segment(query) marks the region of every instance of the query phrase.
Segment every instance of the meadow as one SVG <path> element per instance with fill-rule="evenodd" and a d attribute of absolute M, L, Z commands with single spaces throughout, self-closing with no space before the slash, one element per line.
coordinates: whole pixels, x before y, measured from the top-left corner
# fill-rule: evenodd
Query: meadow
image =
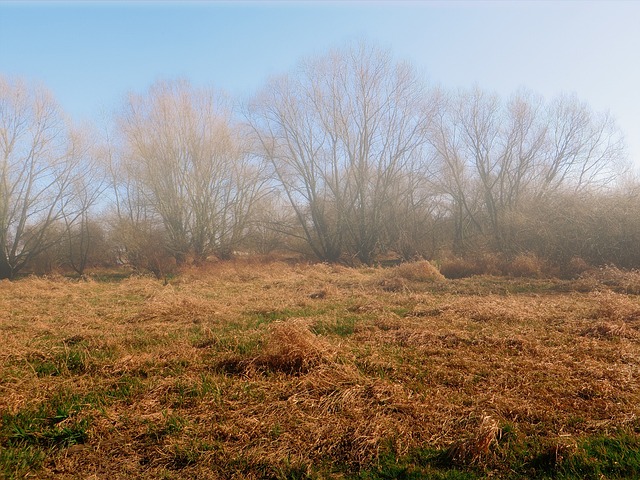
<path fill-rule="evenodd" d="M 385 268 L 348 268 L 344 266 L 237 260 L 184 270 L 166 281 L 114 271 L 95 272 L 83 278 L 29 277 L 0 283 L 0 478 L 329 479 L 431 478 L 435 479 L 526 478 L 640 478 L 640 274 L 609 268 L 591 270 L 572 280 L 478 276 L 450 281 L 426 261 Z"/>

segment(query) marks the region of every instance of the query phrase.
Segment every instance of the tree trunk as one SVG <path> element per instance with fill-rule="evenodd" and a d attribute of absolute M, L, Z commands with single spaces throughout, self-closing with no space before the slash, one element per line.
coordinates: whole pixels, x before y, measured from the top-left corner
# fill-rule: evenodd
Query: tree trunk
<path fill-rule="evenodd" d="M 6 259 L 7 258 L 0 258 L 0 280 L 4 279 L 8 279 L 12 280 L 14 278 L 15 272 L 11 265 L 9 263 Z"/>

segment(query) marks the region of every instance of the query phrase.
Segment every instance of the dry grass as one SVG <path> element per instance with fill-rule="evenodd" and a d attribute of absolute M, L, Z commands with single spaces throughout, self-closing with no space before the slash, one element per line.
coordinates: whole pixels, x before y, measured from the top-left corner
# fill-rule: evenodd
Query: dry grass
<path fill-rule="evenodd" d="M 453 463 L 459 463 L 464 465 L 475 464 L 480 462 L 489 455 L 490 449 L 492 445 L 497 444 L 498 438 L 501 432 L 498 422 L 490 416 L 484 415 L 481 419 L 479 425 L 471 432 L 469 436 L 454 443 L 448 448 L 446 454 L 449 460 Z"/>
<path fill-rule="evenodd" d="M 436 267 L 427 261 L 418 261 L 420 262 L 404 263 L 394 267 L 382 270 L 377 284 L 386 291 L 395 292 L 405 289 L 412 283 L 424 283 L 443 282 L 445 278 Z"/>
<path fill-rule="evenodd" d="M 418 448 L 442 449 L 454 465 L 496 468 L 496 451 L 504 425 L 511 425 L 523 439 L 536 438 L 553 446 L 557 458 L 570 456 L 570 449 L 557 442 L 560 434 L 571 446 L 579 436 L 610 433 L 622 428 L 640 429 L 640 300 L 631 294 L 616 292 L 602 279 L 587 288 L 584 281 L 564 293 L 547 284 L 512 280 L 507 284 L 481 277 L 474 280 L 448 281 L 426 262 L 387 269 L 355 269 L 326 265 L 290 265 L 283 263 L 226 262 L 182 273 L 167 285 L 153 278 L 135 277 L 115 282 L 33 278 L 0 283 L 0 410 L 4 415 L 0 446 L 16 448 L 7 424 L 39 406 L 51 406 L 61 398 L 75 406 L 57 430 L 86 422 L 86 439 L 47 451 L 46 458 L 17 472 L 44 478 L 284 478 L 287 470 L 317 478 L 340 478 L 374 466 L 382 454 L 407 455 Z M 398 280 L 401 288 L 388 288 L 388 282 Z"/>
<path fill-rule="evenodd" d="M 583 271 L 574 283 L 576 288 L 584 291 L 599 290 L 605 289 L 621 293 L 634 294 L 640 294 L 640 271 L 636 270 L 623 270 L 613 266 L 605 266 L 600 268 Z"/>

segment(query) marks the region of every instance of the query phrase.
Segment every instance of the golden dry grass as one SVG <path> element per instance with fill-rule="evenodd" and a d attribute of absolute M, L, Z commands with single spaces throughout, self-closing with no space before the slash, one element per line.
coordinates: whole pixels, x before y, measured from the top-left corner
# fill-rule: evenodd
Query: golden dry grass
<path fill-rule="evenodd" d="M 640 429 L 640 300 L 596 279 L 567 282 L 488 279 L 448 281 L 422 263 L 384 270 L 323 265 L 289 265 L 282 263 L 223 262 L 184 272 L 167 285 L 148 277 L 132 277 L 118 282 L 74 281 L 62 278 L 30 278 L 0 284 L 0 411 L 9 416 L 50 403 L 56 395 L 76 395 L 78 409 L 66 422 L 88 420 L 88 438 L 82 444 L 51 450 L 35 475 L 39 478 L 280 478 L 278 473 L 297 466 L 309 475 L 320 469 L 318 478 L 337 477 L 374 465 L 381 454 L 390 450 L 400 457 L 417 448 L 444 448 L 453 463 L 473 466 L 488 462 L 506 424 L 523 436 L 547 439 L 561 456 L 567 439 L 624 428 Z M 397 278 L 400 288 L 387 288 Z"/>

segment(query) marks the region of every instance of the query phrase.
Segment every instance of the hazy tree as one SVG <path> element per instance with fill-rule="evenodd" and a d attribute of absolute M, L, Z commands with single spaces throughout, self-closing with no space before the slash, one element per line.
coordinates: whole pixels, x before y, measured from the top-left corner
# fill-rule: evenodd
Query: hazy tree
<path fill-rule="evenodd" d="M 422 159 L 421 148 L 424 144 L 426 124 L 424 116 L 425 90 L 410 65 L 394 62 L 389 53 L 363 45 L 304 61 L 296 73 L 273 80 L 251 106 L 249 116 L 262 148 L 262 153 L 269 161 L 278 180 L 294 210 L 306 241 L 319 259 L 333 261 L 348 253 L 369 264 L 379 247 L 385 220 L 384 212 L 389 202 L 395 202 L 399 179 L 412 170 L 412 165 Z"/>
<path fill-rule="evenodd" d="M 123 162 L 120 169 L 124 171 L 127 184 L 119 202 L 134 200 L 137 204 L 126 209 L 131 212 L 144 206 L 150 208 L 162 221 L 169 248 L 179 262 L 191 254 L 198 260 L 213 254 L 227 256 L 240 241 L 245 233 L 251 210 L 261 188 L 261 169 L 251 157 L 238 129 L 232 125 L 230 111 L 224 98 L 212 90 L 195 88 L 185 81 L 155 83 L 144 95 L 130 95 L 118 123 L 123 136 Z"/>
<path fill-rule="evenodd" d="M 550 102 L 545 111 L 545 143 L 541 162 L 536 165 L 536 196 L 540 196 L 566 188 L 576 192 L 607 186 L 624 176 L 626 165 L 626 157 L 623 138 L 612 117 L 607 113 L 597 113 L 592 111 L 587 104 L 580 102 L 575 95 L 562 95 Z"/>
<path fill-rule="evenodd" d="M 396 183 L 392 197 L 394 201 L 387 203 L 383 211 L 384 219 L 384 229 L 381 242 L 382 251 L 399 255 L 402 259 L 407 260 L 418 258 L 433 258 L 442 246 L 441 232 L 442 228 L 441 224 L 446 214 L 446 209 L 442 206 L 441 197 L 431 186 L 431 178 L 425 178 L 424 172 L 415 172 Z"/>
<path fill-rule="evenodd" d="M 526 92 L 519 92 L 506 102 L 477 88 L 441 102 L 442 108 L 432 126 L 430 138 L 439 159 L 440 170 L 439 185 L 450 196 L 452 213 L 456 218 L 454 246 L 461 249 L 469 225 L 492 238 L 493 247 L 501 252 L 514 246 L 508 220 L 526 205 L 541 200 L 561 190 L 577 192 L 605 186 L 619 173 L 623 152 L 619 133 L 609 116 L 595 114 L 574 97 L 562 96 L 546 105 L 542 100 Z"/>
<path fill-rule="evenodd" d="M 277 250 L 290 250 L 292 246 L 289 241 L 291 233 L 295 228 L 296 221 L 289 204 L 283 199 L 279 190 L 273 188 L 266 194 L 260 197 L 254 208 L 244 245 L 249 251 L 265 255 Z"/>
<path fill-rule="evenodd" d="M 463 152 L 463 145 L 454 106 L 454 99 L 440 90 L 439 95 L 438 109 L 430 125 L 429 140 L 434 149 L 436 161 L 433 181 L 436 191 L 441 192 L 444 197 L 449 200 L 448 205 L 453 223 L 453 246 L 454 252 L 460 254 L 464 253 L 466 242 L 471 233 L 482 228 L 477 218 L 480 213 L 480 202 L 478 197 L 472 170 Z"/>
<path fill-rule="evenodd" d="M 50 93 L 43 88 L 29 85 L 22 81 L 0 76 L 0 278 L 12 278 L 33 258 L 59 240 L 61 236 L 52 234 L 52 227 L 65 217 L 76 218 L 86 205 L 76 203 L 79 193 L 76 187 L 85 171 L 83 166 L 89 157 L 88 147 L 81 137 L 73 132 Z"/>
<path fill-rule="evenodd" d="M 64 241 L 65 249 L 64 262 L 68 265 L 77 273 L 82 275 L 89 262 L 90 257 L 98 258 L 97 248 L 104 247 L 102 227 L 92 217 L 92 210 L 99 200 L 107 187 L 107 175 L 99 158 L 94 135 L 87 128 L 81 134 L 77 132 L 73 134 L 77 137 L 73 144 L 84 152 L 91 152 L 91 155 L 83 155 L 83 161 L 74 164 L 73 179 L 71 187 L 73 191 L 73 198 L 62 211 L 62 217 L 65 227 L 65 237 Z"/>

